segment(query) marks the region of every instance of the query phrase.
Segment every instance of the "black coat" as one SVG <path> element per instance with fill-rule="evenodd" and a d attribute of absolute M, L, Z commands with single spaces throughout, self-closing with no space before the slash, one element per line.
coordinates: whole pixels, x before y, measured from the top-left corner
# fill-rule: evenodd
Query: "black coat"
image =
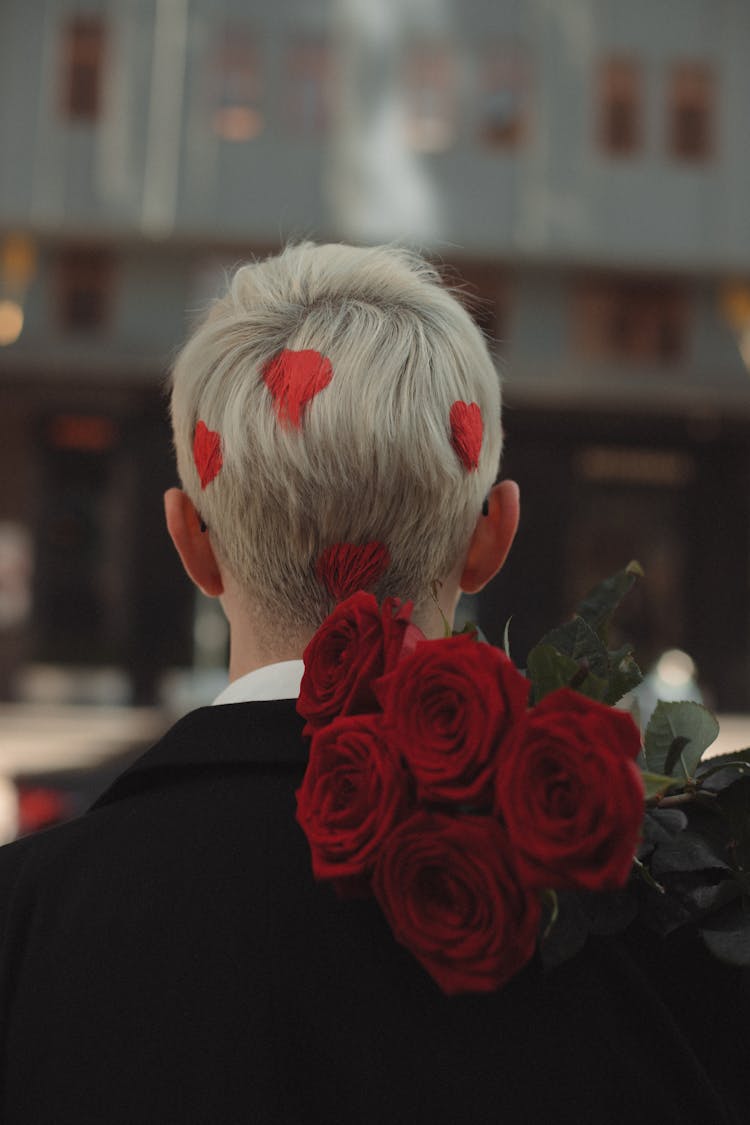
<path fill-rule="evenodd" d="M 0 849 L 0 883 L 3 1122 L 7 1125 L 218 1123 L 245 1125 L 434 1125 L 527 1125 L 691 1122 L 702 1125 L 750 1119 L 727 1108 L 730 1086 L 741 1101 L 746 1062 L 734 976 L 704 959 L 696 942 L 669 953 L 644 949 L 645 937 L 591 941 L 582 955 L 548 975 L 534 961 L 498 995 L 447 998 L 393 937 L 373 900 L 342 902 L 312 879 L 307 843 L 295 820 L 295 797 L 307 757 L 293 701 L 206 707 L 187 716 L 120 778 L 83 818 Z M 652 961 L 664 1002 L 642 968 Z"/>

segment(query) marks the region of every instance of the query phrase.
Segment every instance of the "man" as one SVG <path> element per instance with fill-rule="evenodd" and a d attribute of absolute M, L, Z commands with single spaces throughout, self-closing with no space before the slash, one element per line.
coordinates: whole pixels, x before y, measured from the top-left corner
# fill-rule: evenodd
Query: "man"
<path fill-rule="evenodd" d="M 295 794 L 305 770 L 306 747 L 295 705 L 302 673 L 301 653 L 318 625 L 350 585 L 415 601 L 414 619 L 427 635 L 440 635 L 462 591 L 476 592 L 498 571 L 511 544 L 518 520 L 518 489 L 508 481 L 493 486 L 501 448 L 500 389 L 482 338 L 461 306 L 419 258 L 395 249 L 301 245 L 240 269 L 178 358 L 173 374 L 172 421 L 182 487 L 165 497 L 167 526 L 189 576 L 207 595 L 220 598 L 231 627 L 230 685 L 213 706 L 189 714 L 119 779 L 84 818 L 0 851 L 0 884 L 3 1122 L 24 1122 L 347 1123 L 724 1122 L 732 1121 L 730 1072 L 719 1037 L 729 985 L 718 968 L 705 992 L 683 1004 L 682 973 L 698 971 L 699 950 L 690 948 L 671 977 L 667 959 L 657 972 L 675 1016 L 622 944 L 600 940 L 551 975 L 533 963 L 498 994 L 446 998 L 392 934 L 372 899 L 343 901 L 312 879 L 308 846 L 295 818 Z"/>

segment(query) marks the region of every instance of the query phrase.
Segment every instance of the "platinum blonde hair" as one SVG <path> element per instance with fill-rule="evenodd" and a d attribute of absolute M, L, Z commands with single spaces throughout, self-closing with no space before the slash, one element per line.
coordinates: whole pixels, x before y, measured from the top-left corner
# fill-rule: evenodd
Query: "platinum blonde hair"
<path fill-rule="evenodd" d="M 334 605 L 315 575 L 316 561 L 325 549 L 337 543 L 384 542 L 391 562 L 374 591 L 378 599 L 391 594 L 414 600 L 416 613 L 431 596 L 432 583 L 448 575 L 460 561 L 498 467 L 502 441 L 499 379 L 482 335 L 461 303 L 441 285 L 436 270 L 419 256 L 403 249 L 302 243 L 265 260 L 241 266 L 178 356 L 172 374 L 171 412 L 178 467 L 183 486 L 207 524 L 215 551 L 253 607 L 282 629 L 317 627 Z M 283 349 L 314 349 L 330 359 L 334 378 L 306 405 L 299 429 L 281 423 L 263 376 L 264 366 Z M 480 405 L 484 431 L 478 469 L 468 473 L 452 447 L 449 414 L 456 400 Z M 193 457 L 194 433 L 199 420 L 222 436 L 223 468 L 203 490 Z"/>

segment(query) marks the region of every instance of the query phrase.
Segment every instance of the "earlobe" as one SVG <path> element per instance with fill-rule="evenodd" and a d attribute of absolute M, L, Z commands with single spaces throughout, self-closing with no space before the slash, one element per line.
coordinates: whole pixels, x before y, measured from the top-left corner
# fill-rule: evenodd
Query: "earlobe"
<path fill-rule="evenodd" d="M 502 567 L 515 537 L 520 515 L 519 489 L 516 483 L 508 480 L 495 485 L 488 495 L 488 513 L 479 517 L 470 543 L 460 581 L 460 587 L 463 592 L 471 594 L 479 592 Z"/>
<path fill-rule="evenodd" d="M 165 492 L 164 501 L 167 528 L 187 574 L 198 588 L 207 596 L 218 597 L 224 592 L 223 579 L 208 535 L 201 531 L 201 518 L 187 494 L 176 487 Z"/>

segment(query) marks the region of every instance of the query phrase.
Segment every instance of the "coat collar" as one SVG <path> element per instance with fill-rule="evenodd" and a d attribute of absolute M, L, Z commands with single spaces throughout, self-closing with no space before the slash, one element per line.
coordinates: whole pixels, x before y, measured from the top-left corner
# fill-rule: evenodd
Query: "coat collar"
<path fill-rule="evenodd" d="M 200 708 L 184 716 L 154 745 L 121 774 L 97 800 L 90 811 L 111 803 L 144 788 L 158 775 L 174 771 L 219 768 L 230 766 L 303 766 L 307 760 L 307 743 L 302 737 L 303 719 L 296 713 L 296 700 L 273 700 L 263 702 L 228 704 Z"/>

